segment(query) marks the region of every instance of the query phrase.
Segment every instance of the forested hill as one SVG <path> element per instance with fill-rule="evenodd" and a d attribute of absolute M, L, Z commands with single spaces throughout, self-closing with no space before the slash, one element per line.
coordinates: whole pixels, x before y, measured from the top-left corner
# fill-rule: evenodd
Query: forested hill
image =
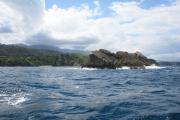
<path fill-rule="evenodd" d="M 0 56 L 23 56 L 21 55 L 26 56 L 30 56 L 45 55 L 52 55 L 50 56 L 54 55 L 58 55 L 62 53 L 60 52 L 51 50 L 37 49 L 30 48 L 13 45 L 6 45 L 0 44 Z"/>
<path fill-rule="evenodd" d="M 27 47 L 12 45 L 6 45 L 0 44 L 0 66 L 40 66 L 44 65 L 61 66 L 65 66 L 80 65 L 87 61 L 87 56 L 79 53 L 62 53 L 58 51 L 49 50 L 39 49 L 27 48 Z"/>

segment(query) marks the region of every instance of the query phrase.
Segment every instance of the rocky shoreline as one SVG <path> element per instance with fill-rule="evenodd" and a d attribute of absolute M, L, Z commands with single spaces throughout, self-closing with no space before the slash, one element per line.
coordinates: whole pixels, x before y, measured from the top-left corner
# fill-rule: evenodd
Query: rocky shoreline
<path fill-rule="evenodd" d="M 87 63 L 82 65 L 82 67 L 94 68 L 98 68 L 102 69 L 106 68 L 113 69 L 120 68 L 124 66 L 130 67 L 132 69 L 144 68 L 145 66 L 149 66 L 154 64 L 157 65 L 157 62 L 155 60 L 151 59 L 148 58 L 141 53 L 140 52 L 132 53 L 125 52 L 121 51 L 119 51 L 115 53 L 113 53 L 109 51 L 104 49 L 100 49 L 100 50 L 93 51 L 89 56 L 88 58 L 88 62 Z"/>

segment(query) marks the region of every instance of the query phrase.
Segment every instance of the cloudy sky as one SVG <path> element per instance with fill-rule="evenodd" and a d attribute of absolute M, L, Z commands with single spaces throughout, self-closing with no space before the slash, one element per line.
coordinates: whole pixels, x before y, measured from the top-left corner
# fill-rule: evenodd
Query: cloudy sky
<path fill-rule="evenodd" d="M 63 48 L 85 50 L 92 50 L 102 48 L 117 52 L 118 50 L 131 52 L 140 51 L 149 57 L 159 60 L 180 60 L 180 0 L 0 0 L 0 43 L 7 44 L 17 44 L 21 43 L 26 44 L 32 44 L 51 45 Z"/>

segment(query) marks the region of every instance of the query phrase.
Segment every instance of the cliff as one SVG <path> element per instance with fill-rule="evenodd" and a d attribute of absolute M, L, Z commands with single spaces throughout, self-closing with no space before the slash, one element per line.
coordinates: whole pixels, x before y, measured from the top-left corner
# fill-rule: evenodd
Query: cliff
<path fill-rule="evenodd" d="M 137 68 L 143 68 L 145 66 L 149 66 L 153 64 L 156 64 L 156 61 L 152 59 L 150 59 L 146 57 L 141 53 L 140 52 L 132 53 L 125 52 L 121 51 L 119 51 L 115 53 L 113 53 L 107 50 L 101 49 L 100 50 L 94 51 L 89 55 L 88 62 L 86 64 L 82 65 L 82 67 L 99 68 L 109 68 L 113 69 L 122 67 L 123 66 L 128 66 L 128 67 L 136 69 Z"/>

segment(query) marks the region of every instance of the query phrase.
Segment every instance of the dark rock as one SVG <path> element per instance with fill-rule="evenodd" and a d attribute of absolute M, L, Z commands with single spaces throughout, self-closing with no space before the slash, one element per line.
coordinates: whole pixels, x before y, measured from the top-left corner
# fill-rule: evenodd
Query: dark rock
<path fill-rule="evenodd" d="M 102 49 L 96 51 L 94 51 L 89 55 L 89 59 L 87 63 L 81 66 L 83 67 L 100 68 L 109 68 L 113 69 L 118 68 L 123 66 L 127 66 L 133 69 L 140 68 L 144 68 L 144 66 L 148 66 L 154 64 L 156 64 L 156 61 L 152 59 L 149 59 L 142 54 L 143 53 L 138 52 L 134 53 L 130 53 L 121 51 L 119 51 L 115 53 L 111 53 L 110 51 Z"/>

